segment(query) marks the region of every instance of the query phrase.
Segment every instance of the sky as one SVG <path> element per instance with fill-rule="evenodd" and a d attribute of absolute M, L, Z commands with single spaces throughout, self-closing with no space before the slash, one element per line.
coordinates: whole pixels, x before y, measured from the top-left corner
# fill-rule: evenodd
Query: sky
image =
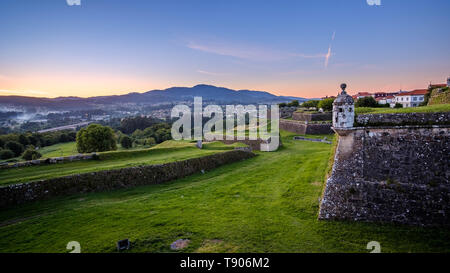
<path fill-rule="evenodd" d="M 68 5 L 66 0 L 0 0 L 0 95 L 16 95 L 46 97 L 73 96 L 86 97 L 141 92 L 178 86 L 193 86 L 199 84 L 209 84 L 231 88 L 266 91 L 279 95 L 314 98 L 337 94 L 341 83 L 347 83 L 349 93 L 362 91 L 377 92 L 426 88 L 429 83 L 444 83 L 450 75 L 450 36 L 448 32 L 450 0 L 381 0 L 381 5 L 369 5 L 366 0 L 189 0 L 81 0 L 81 5 Z"/>

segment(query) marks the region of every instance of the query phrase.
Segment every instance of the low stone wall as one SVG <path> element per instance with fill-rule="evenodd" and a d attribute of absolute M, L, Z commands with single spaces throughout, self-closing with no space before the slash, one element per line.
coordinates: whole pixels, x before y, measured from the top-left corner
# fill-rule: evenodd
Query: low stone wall
<path fill-rule="evenodd" d="M 94 153 L 92 154 L 82 154 L 70 156 L 41 159 L 33 160 L 29 161 L 19 162 L 8 164 L 4 164 L 0 165 L 0 169 L 4 169 L 15 168 L 32 166 L 46 164 L 55 164 L 68 162 L 93 159 L 98 154 Z"/>
<path fill-rule="evenodd" d="M 227 145 L 230 145 L 236 143 L 241 143 L 246 145 L 250 147 L 252 149 L 250 150 L 260 151 L 261 149 L 261 144 L 267 144 L 268 142 L 268 141 L 260 139 L 254 140 L 244 139 L 246 140 L 239 140 L 236 139 L 232 140 L 219 140 L 222 142 Z M 281 139 L 280 137 L 279 142 L 280 140 L 279 146 L 282 146 Z"/>
<path fill-rule="evenodd" d="M 450 112 L 444 112 L 442 113 L 406 113 L 384 114 L 362 114 L 357 116 L 355 120 L 355 126 L 391 126 L 414 125 L 450 125 Z"/>
<path fill-rule="evenodd" d="M 319 124 L 315 123 L 306 123 L 298 121 L 280 119 L 279 125 L 280 129 L 302 135 L 309 134 L 332 134 L 334 133 L 332 129 L 331 130 L 332 124 L 330 123 Z"/>
<path fill-rule="evenodd" d="M 315 113 L 299 112 L 295 112 L 294 114 L 293 112 L 292 118 L 293 120 L 304 121 L 331 121 L 332 119 L 332 114 L 331 112 L 321 113 Z"/>
<path fill-rule="evenodd" d="M 332 174 L 328 180 L 321 204 L 319 218 L 359 221 L 390 222 L 413 225 L 430 226 L 450 226 L 450 127 L 443 125 L 429 126 L 370 127 L 341 130 L 335 130 L 339 135 L 339 141 L 335 156 Z"/>
<path fill-rule="evenodd" d="M 226 152 L 212 155 L 159 165 L 151 165 L 96 172 L 68 176 L 33 182 L 0 187 L 0 208 L 16 205 L 32 201 L 49 199 L 51 197 L 82 193 L 105 191 L 117 189 L 134 187 L 144 185 L 158 184 L 188 176 L 201 171 L 205 171 L 213 169 L 223 165 L 254 157 L 256 154 L 246 151 L 236 150 Z"/>
<path fill-rule="evenodd" d="M 279 107 L 280 113 L 280 118 L 288 118 L 292 117 L 293 113 L 299 108 L 295 107 L 281 107 L 280 109 Z M 268 112 L 270 112 L 269 110 Z"/>
<path fill-rule="evenodd" d="M 325 137 L 325 139 L 321 139 L 309 138 L 298 136 L 296 136 L 292 139 L 302 141 L 319 142 L 328 144 L 332 144 L 332 142 L 327 140 Z"/>

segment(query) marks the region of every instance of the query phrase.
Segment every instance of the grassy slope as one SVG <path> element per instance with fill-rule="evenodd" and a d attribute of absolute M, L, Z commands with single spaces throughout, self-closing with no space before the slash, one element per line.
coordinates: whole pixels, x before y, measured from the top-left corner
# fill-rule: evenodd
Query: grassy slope
<path fill-rule="evenodd" d="M 221 167 L 205 174 L 198 174 L 166 184 L 140 187 L 132 189 L 67 197 L 31 204 L 0 212 L 0 252 L 66 252 L 66 244 L 70 241 L 80 241 L 82 252 L 115 252 L 115 242 L 128 237 L 132 242 L 132 251 L 161 252 L 170 252 L 170 244 L 178 238 L 189 238 L 192 242 L 185 251 L 228 252 L 368 252 L 365 247 L 369 241 L 380 241 L 383 252 L 413 252 L 450 251 L 450 233 L 446 230 L 362 223 L 317 221 L 319 199 L 323 186 L 323 180 L 331 152 L 332 145 L 292 140 L 293 135 L 283 132 L 283 147 L 279 152 L 261 153 L 255 158 Z"/>
<path fill-rule="evenodd" d="M 79 154 L 76 147 L 76 142 L 69 142 L 65 143 L 61 143 L 49 146 L 44 147 L 40 149 L 39 148 L 39 153 L 41 153 L 42 157 L 42 159 L 56 157 L 61 157 L 75 155 Z M 147 147 L 142 146 L 134 147 L 130 149 L 126 149 L 122 147 L 119 143 L 117 151 L 127 151 L 140 150 L 145 148 Z M 13 158 L 6 160 L 0 160 L 0 163 L 5 162 L 10 162 L 27 161 L 20 157 L 21 156 Z"/>
<path fill-rule="evenodd" d="M 420 113 L 441 112 L 449 112 L 450 110 L 450 104 L 442 104 L 438 105 L 435 105 L 419 107 L 403 108 L 374 108 L 360 107 L 355 109 L 356 114 L 377 113 Z"/>
<path fill-rule="evenodd" d="M 78 161 L 61 164 L 46 165 L 0 170 L 0 185 L 5 185 L 32 181 L 74 174 L 119 168 L 150 164 L 159 164 L 207 155 L 232 149 L 235 145 L 224 145 L 221 143 L 215 143 L 205 144 L 202 150 L 196 148 L 194 143 L 184 142 L 177 143 L 174 141 L 168 141 L 149 149 L 145 149 L 133 151 L 121 151 L 100 153 L 101 161 L 92 160 Z"/>
<path fill-rule="evenodd" d="M 78 154 L 78 152 L 76 148 L 76 142 L 70 142 L 66 143 L 62 143 L 49 146 L 43 148 L 39 150 L 43 158 L 58 157 L 74 155 Z"/>

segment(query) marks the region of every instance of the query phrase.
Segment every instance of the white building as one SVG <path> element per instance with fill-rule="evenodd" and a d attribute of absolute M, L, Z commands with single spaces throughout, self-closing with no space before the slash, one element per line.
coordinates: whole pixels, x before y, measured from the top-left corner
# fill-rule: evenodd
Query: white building
<path fill-rule="evenodd" d="M 428 93 L 428 89 L 419 89 L 421 90 L 416 90 L 408 92 L 401 93 L 394 96 L 394 100 L 393 104 L 395 105 L 397 103 L 402 104 L 404 108 L 412 107 L 416 107 L 420 105 L 424 100 L 425 95 Z"/>
<path fill-rule="evenodd" d="M 391 105 L 392 103 L 396 104 L 394 103 L 395 97 L 393 96 L 388 96 L 384 97 L 380 97 L 376 98 L 376 101 L 380 104 L 389 104 Z"/>

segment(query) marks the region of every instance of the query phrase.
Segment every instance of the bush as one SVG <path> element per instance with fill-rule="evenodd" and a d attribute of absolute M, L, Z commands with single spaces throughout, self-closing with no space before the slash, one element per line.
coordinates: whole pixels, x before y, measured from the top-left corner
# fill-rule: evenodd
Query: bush
<path fill-rule="evenodd" d="M 287 104 L 285 103 L 280 103 L 279 106 L 279 108 L 282 108 L 287 106 Z"/>
<path fill-rule="evenodd" d="M 14 154 L 16 157 L 21 155 L 22 154 L 24 150 L 24 146 L 21 144 L 15 141 L 10 141 L 5 144 L 5 148 L 11 150 Z"/>
<path fill-rule="evenodd" d="M 403 105 L 399 103 L 396 103 L 394 107 L 395 108 L 403 108 Z"/>
<path fill-rule="evenodd" d="M 320 108 L 321 108 L 325 111 L 332 111 L 333 107 L 333 103 L 335 99 L 333 98 L 328 98 L 324 99 L 319 102 L 317 107 Z"/>
<path fill-rule="evenodd" d="M 156 143 L 156 142 L 155 138 L 151 137 L 149 139 L 148 137 L 145 141 L 144 145 L 149 145 L 147 146 L 155 145 Z"/>
<path fill-rule="evenodd" d="M 120 138 L 122 139 L 121 140 L 120 142 L 122 147 L 126 149 L 128 149 L 132 147 L 132 143 L 133 143 L 132 139 L 128 136 L 124 136 Z"/>
<path fill-rule="evenodd" d="M 130 134 L 137 130 L 138 129 L 142 130 L 155 124 L 161 123 L 161 120 L 150 117 L 144 117 L 139 116 L 135 117 L 131 117 L 125 118 L 121 121 L 120 130 L 121 131 L 126 134 Z"/>
<path fill-rule="evenodd" d="M 355 102 L 355 107 L 378 107 L 379 105 L 378 103 L 373 97 L 369 96 L 370 97 L 365 97 L 358 99 L 356 103 Z"/>
<path fill-rule="evenodd" d="M 29 148 L 23 153 L 22 158 L 26 160 L 35 160 L 42 157 L 42 155 L 37 151 L 32 148 Z"/>
<path fill-rule="evenodd" d="M 5 143 L 1 138 L 0 140 L 0 149 L 2 149 L 4 147 Z"/>
<path fill-rule="evenodd" d="M 29 144 L 30 144 L 28 137 L 22 134 L 20 135 L 19 136 L 19 143 L 25 146 Z"/>
<path fill-rule="evenodd" d="M 101 152 L 105 151 L 116 150 L 117 148 L 114 132 L 110 127 L 97 124 L 92 124 L 87 127 L 83 128 L 78 132 L 76 137 L 77 147 L 78 152 L 82 153 Z"/>
<path fill-rule="evenodd" d="M 302 104 L 302 107 L 309 108 L 313 108 L 313 107 L 317 108 L 320 101 L 318 100 L 309 100 L 311 101 L 307 101 Z"/>
<path fill-rule="evenodd" d="M 0 159 L 9 159 L 15 157 L 14 151 L 13 153 L 11 150 L 7 149 L 2 149 L 4 150 L 0 150 Z"/>

